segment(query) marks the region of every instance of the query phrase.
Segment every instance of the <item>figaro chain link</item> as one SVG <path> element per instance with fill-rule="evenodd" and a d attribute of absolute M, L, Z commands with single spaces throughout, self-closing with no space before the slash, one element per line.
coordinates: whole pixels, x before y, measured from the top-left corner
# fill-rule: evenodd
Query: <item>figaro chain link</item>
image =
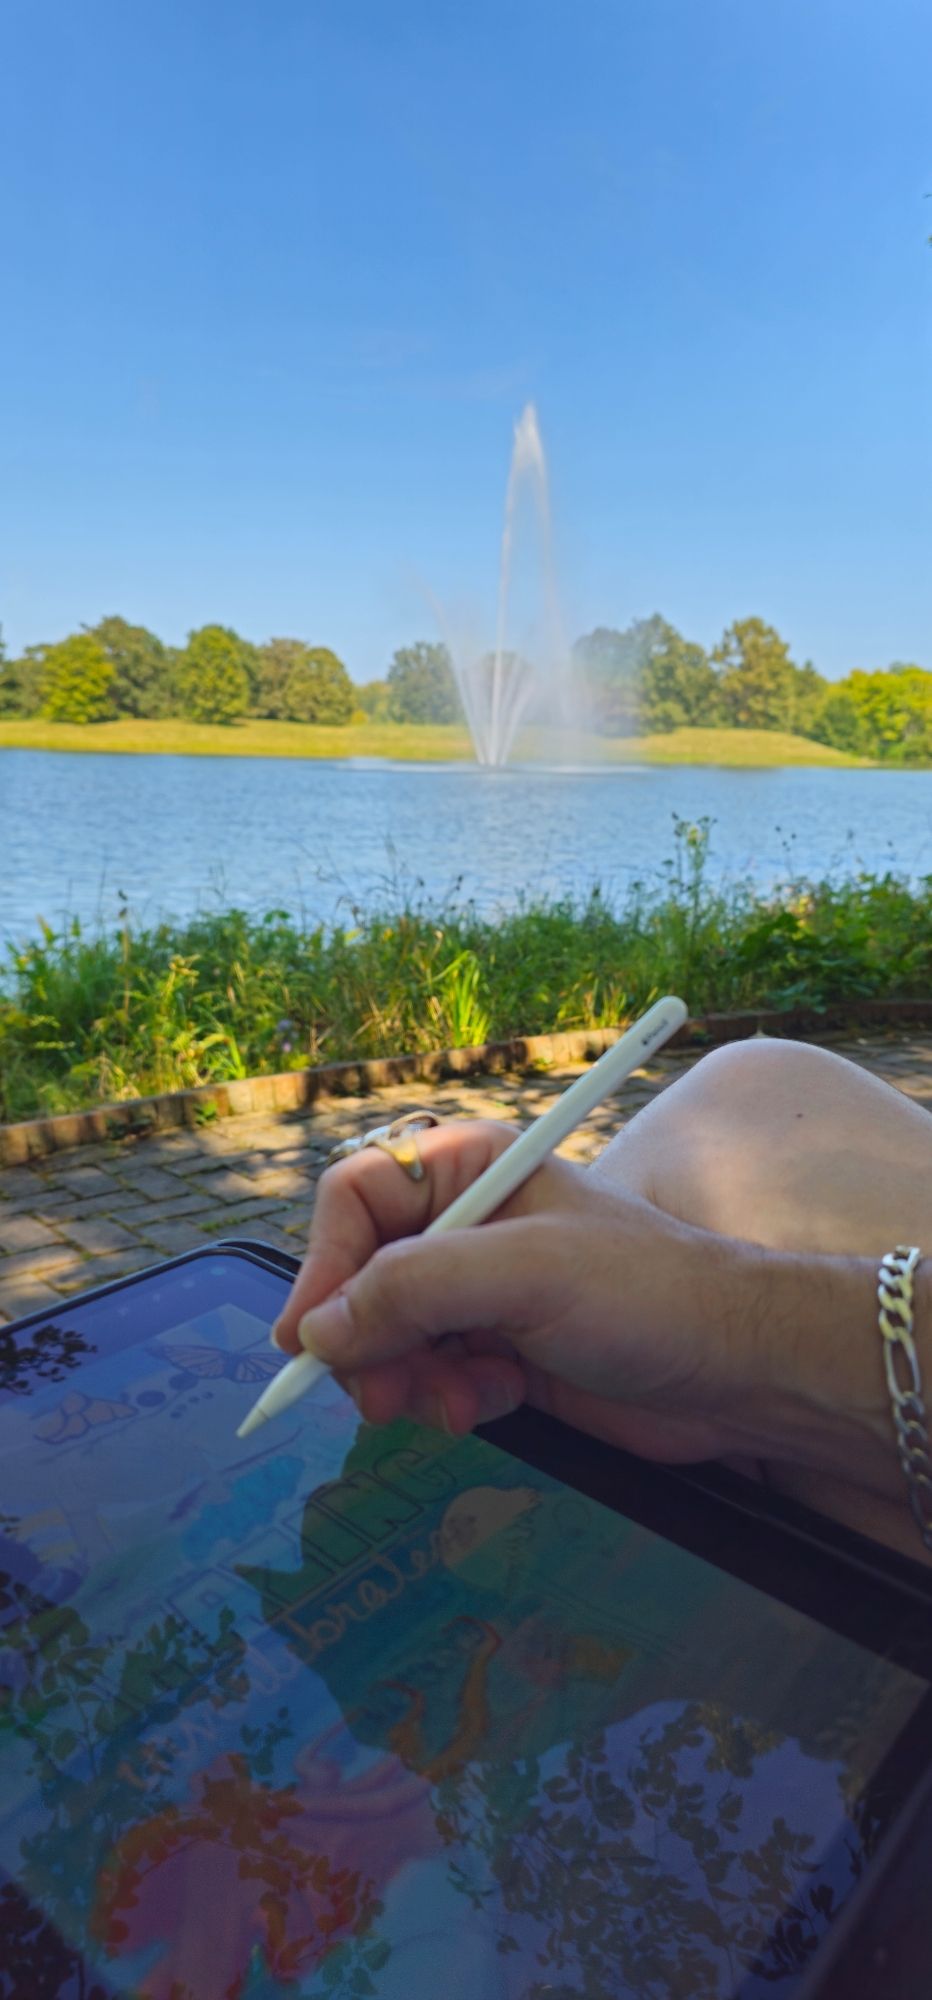
<path fill-rule="evenodd" d="M 917 1354 L 913 1337 L 913 1277 L 922 1252 L 916 1247 L 898 1246 L 883 1258 L 878 1275 L 879 1326 L 882 1337 L 887 1386 L 890 1394 L 899 1459 L 906 1480 L 911 1508 L 925 1548 L 932 1553 L 932 1454 Z"/>

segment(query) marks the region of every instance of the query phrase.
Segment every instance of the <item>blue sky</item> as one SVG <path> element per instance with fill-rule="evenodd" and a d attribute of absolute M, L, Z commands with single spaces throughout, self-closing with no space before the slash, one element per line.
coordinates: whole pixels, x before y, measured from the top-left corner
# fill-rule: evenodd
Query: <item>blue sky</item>
<path fill-rule="evenodd" d="M 12 650 L 116 611 L 179 643 L 189 627 L 216 618 L 255 638 L 292 633 L 336 647 L 359 680 L 383 671 L 396 644 L 434 633 L 428 597 L 492 609 L 511 426 L 528 396 L 536 401 L 550 458 L 563 593 L 571 632 L 658 611 L 709 645 L 732 617 L 760 613 L 827 673 L 908 658 L 932 666 L 932 200 L 932 10 L 921 0 L 335 0 L 5 0 L 0 13 L 0 382 L 0 615 Z"/>

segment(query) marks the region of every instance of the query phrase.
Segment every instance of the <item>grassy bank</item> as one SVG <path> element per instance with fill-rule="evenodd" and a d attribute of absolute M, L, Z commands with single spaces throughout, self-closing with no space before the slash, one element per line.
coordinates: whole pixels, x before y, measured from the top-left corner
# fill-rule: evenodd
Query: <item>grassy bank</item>
<path fill-rule="evenodd" d="M 301 930 L 281 911 L 257 920 L 234 910 L 179 925 L 95 935 L 45 930 L 33 943 L 10 956 L 0 984 L 0 1114 L 6 1120 L 331 1060 L 484 1042 L 514 1034 L 617 1024 L 665 989 L 683 993 L 692 1011 L 823 1004 L 927 992 L 932 971 L 932 877 L 914 890 L 892 876 L 795 887 L 779 897 L 764 897 L 746 888 L 715 889 L 706 881 L 706 830 L 682 827 L 664 887 L 651 894 L 636 885 L 623 905 L 611 909 L 596 891 L 582 904 L 557 900 L 489 921 L 468 908 L 410 908 L 366 913 L 353 929 Z"/>
<path fill-rule="evenodd" d="M 332 759 L 374 757 L 411 761 L 472 760 L 468 733 L 460 726 L 367 723 L 338 728 L 295 723 L 248 720 L 225 726 L 191 723 L 175 718 L 148 720 L 128 718 L 85 726 L 0 717 L 0 748 L 86 752 Z M 580 735 L 575 741 L 545 730 L 527 731 L 517 744 L 518 753 L 546 762 L 589 761 L 598 763 L 703 764 L 755 767 L 790 765 L 846 766 L 863 762 L 800 736 L 775 731 L 722 729 L 679 729 L 667 734 L 622 738 Z"/>

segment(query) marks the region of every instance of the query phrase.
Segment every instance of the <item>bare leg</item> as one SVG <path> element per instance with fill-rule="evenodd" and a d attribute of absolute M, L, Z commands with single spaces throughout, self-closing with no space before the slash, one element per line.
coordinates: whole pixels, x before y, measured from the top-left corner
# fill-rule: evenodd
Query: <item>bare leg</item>
<path fill-rule="evenodd" d="M 778 1249 L 878 1257 L 899 1243 L 915 1243 L 932 1253 L 932 1117 L 894 1089 L 833 1054 L 804 1044 L 758 1039 L 712 1052 L 623 1129 L 590 1170 L 608 1182 L 645 1197 L 666 1211 L 706 1229 Z M 893 1507 L 796 1467 L 768 1466 L 772 1482 L 813 1506 L 918 1556 L 915 1532 Z"/>
<path fill-rule="evenodd" d="M 621 1130 L 591 1170 L 614 1185 L 642 1194 L 669 1212 L 705 1228 L 773 1248 L 880 1257 L 898 1241 L 925 1243 L 932 1255 L 932 1117 L 893 1088 L 832 1053 L 800 1043 L 757 1039 L 712 1052 Z"/>

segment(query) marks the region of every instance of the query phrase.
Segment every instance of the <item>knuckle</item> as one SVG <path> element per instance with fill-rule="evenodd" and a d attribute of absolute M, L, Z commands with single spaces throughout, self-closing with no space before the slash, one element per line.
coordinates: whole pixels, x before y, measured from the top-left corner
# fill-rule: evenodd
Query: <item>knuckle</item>
<path fill-rule="evenodd" d="M 412 1292 L 409 1249 L 405 1240 L 384 1245 L 375 1255 L 367 1268 L 373 1301 L 381 1314 L 393 1318 L 404 1317 L 410 1306 Z"/>
<path fill-rule="evenodd" d="M 319 1181 L 318 1201 L 330 1202 L 341 1197 L 346 1191 L 352 1188 L 358 1178 L 361 1155 L 355 1155 L 326 1162 Z"/>
<path fill-rule="evenodd" d="M 471 1133 L 480 1133 L 492 1152 L 500 1153 L 512 1144 L 517 1136 L 517 1128 L 504 1119 L 483 1118 L 468 1121 Z"/>

